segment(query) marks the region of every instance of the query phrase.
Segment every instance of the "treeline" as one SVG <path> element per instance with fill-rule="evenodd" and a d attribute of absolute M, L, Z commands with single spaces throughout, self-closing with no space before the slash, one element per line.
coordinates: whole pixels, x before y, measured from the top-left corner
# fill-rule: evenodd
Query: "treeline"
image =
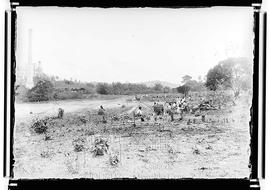
<path fill-rule="evenodd" d="M 182 81 L 183 85 L 181 85 L 175 89 L 178 93 L 181 93 L 185 95 L 185 96 L 188 95 L 189 91 L 196 91 L 194 92 L 204 91 L 206 90 L 205 83 L 202 81 L 200 81 L 192 80 L 192 77 L 188 75 L 184 75 L 186 76 L 182 77 Z"/>
<path fill-rule="evenodd" d="M 170 88 L 168 87 L 164 87 L 160 84 L 157 84 L 153 87 L 147 87 L 147 86 L 143 84 L 129 83 L 123 83 L 118 82 L 114 83 L 110 83 L 112 84 L 106 83 L 98 83 L 96 86 L 96 91 L 98 94 L 109 95 L 107 94 L 118 95 L 127 95 L 144 94 L 155 93 L 159 93 L 164 91 L 164 88 L 167 89 L 169 88 L 170 91 Z"/>
<path fill-rule="evenodd" d="M 112 83 L 85 83 L 77 81 L 67 80 L 55 80 L 55 78 L 42 75 L 42 77 L 34 77 L 34 85 L 32 89 L 28 89 L 23 85 L 17 85 L 15 89 L 15 93 L 18 99 L 25 101 L 33 102 L 53 100 L 79 99 L 81 99 L 92 97 L 97 97 L 97 95 L 134 95 L 139 94 L 162 93 L 167 93 L 172 92 L 172 88 L 162 86 L 161 84 L 156 84 L 152 87 L 149 87 L 143 84 L 129 83 L 122 83 L 118 82 Z"/>
<path fill-rule="evenodd" d="M 113 82 L 115 83 L 92 83 L 82 82 L 75 80 L 61 80 L 57 77 L 49 77 L 44 74 L 41 76 L 34 77 L 34 88 L 28 89 L 23 85 L 16 85 L 15 90 L 15 94 L 17 98 L 23 101 L 28 101 L 32 102 L 54 100 L 77 99 L 95 97 L 98 95 L 133 95 L 140 94 L 163 93 L 180 93 L 187 95 L 191 91 L 199 92 L 209 90 L 215 91 L 218 90 L 225 90 L 229 89 L 234 91 L 235 95 L 239 94 L 242 91 L 248 90 L 252 88 L 252 64 L 246 58 L 231 58 L 222 61 L 209 70 L 204 80 L 201 79 L 197 80 L 192 79 L 192 77 L 188 75 L 183 76 L 181 83 L 183 84 L 176 88 L 171 88 L 158 83 L 151 87 L 147 86 L 144 84 Z"/>
<path fill-rule="evenodd" d="M 213 91 L 224 90 L 232 90 L 237 97 L 241 91 L 246 91 L 251 90 L 252 86 L 253 75 L 252 68 L 252 63 L 248 59 L 244 58 L 230 58 L 225 60 L 221 61 L 216 65 L 213 68 L 209 69 L 204 81 L 200 80 L 199 81 L 193 80 L 191 76 L 185 75 L 182 79 L 182 83 L 184 84 L 176 88 L 178 92 L 187 95 L 189 91 L 202 91 L 209 90 Z"/>
<path fill-rule="evenodd" d="M 225 60 L 221 61 L 215 66 L 209 70 L 206 76 L 207 79 L 205 85 L 209 90 L 231 89 L 236 92 L 242 91 L 246 91 L 252 88 L 253 72 L 253 67 L 252 62 L 245 58 L 230 58 Z"/>

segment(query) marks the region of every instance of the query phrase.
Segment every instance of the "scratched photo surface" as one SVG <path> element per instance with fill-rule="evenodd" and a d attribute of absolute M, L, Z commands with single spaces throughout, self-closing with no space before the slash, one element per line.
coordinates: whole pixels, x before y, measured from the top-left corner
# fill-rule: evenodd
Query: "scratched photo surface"
<path fill-rule="evenodd" d="M 97 8 L 43 8 L 17 7 L 16 50 L 15 117 L 13 152 L 15 162 L 13 167 L 14 179 L 37 178 L 88 178 L 101 179 L 124 178 L 136 178 L 141 179 L 156 178 L 248 178 L 250 174 L 249 162 L 250 152 L 250 134 L 249 127 L 252 96 L 253 56 L 253 8 L 188 8 L 184 9 L 156 8 L 111 8 L 107 9 Z"/>

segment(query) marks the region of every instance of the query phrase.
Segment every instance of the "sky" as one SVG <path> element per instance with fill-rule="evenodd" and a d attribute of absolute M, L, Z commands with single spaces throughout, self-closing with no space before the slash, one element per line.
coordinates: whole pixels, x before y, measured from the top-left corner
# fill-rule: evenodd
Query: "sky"
<path fill-rule="evenodd" d="M 253 55 L 253 8 L 242 7 L 234 8 L 223 7 L 174 9 L 164 8 L 128 8 L 124 9 L 116 8 L 105 9 L 99 8 L 59 8 L 55 7 L 45 8 L 17 7 L 17 48 L 16 53 L 17 63 L 21 68 L 29 69 L 28 46 L 29 46 L 28 31 L 32 29 L 32 62 L 41 62 L 44 73 L 51 75 L 56 75 L 62 78 L 84 81 L 113 82 L 142 82 L 156 80 L 165 81 L 177 84 L 181 83 L 181 77 L 187 74 L 196 79 L 200 76 L 204 77 L 208 70 L 223 60 L 232 57 L 245 57 L 252 61 Z"/>

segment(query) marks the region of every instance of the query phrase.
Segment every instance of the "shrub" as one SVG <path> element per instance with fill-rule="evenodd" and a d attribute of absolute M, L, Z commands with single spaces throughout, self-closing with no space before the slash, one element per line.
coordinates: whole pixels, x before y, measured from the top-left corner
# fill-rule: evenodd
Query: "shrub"
<path fill-rule="evenodd" d="M 79 139 L 76 139 L 73 141 L 74 149 L 75 152 L 80 152 L 84 150 L 84 148 L 85 140 L 81 138 L 77 138 Z"/>
<path fill-rule="evenodd" d="M 120 161 L 119 160 L 117 155 L 111 155 L 109 158 L 109 162 L 111 166 L 117 166 Z"/>
<path fill-rule="evenodd" d="M 96 140 L 95 138 L 94 147 L 92 151 L 94 154 L 94 156 L 102 156 L 106 153 L 107 153 L 109 146 L 107 141 L 103 139 L 99 138 L 97 138 Z"/>
<path fill-rule="evenodd" d="M 180 93 L 184 94 L 186 96 L 190 90 L 190 87 L 187 85 L 183 85 L 178 87 L 177 86 L 177 91 Z"/>
<path fill-rule="evenodd" d="M 40 155 L 42 158 L 50 158 L 55 154 L 53 152 L 44 150 L 44 151 L 41 152 Z"/>
<path fill-rule="evenodd" d="M 46 120 L 42 119 L 44 120 L 36 120 L 32 125 L 33 130 L 37 133 L 40 134 L 46 133 L 48 128 Z"/>
<path fill-rule="evenodd" d="M 83 97 L 83 93 L 79 91 L 80 92 L 75 92 L 68 89 L 66 90 L 59 90 L 55 91 L 54 95 L 53 96 L 54 99 L 59 100 L 74 99 L 82 99 Z"/>
<path fill-rule="evenodd" d="M 206 86 L 209 90 L 218 90 L 218 86 L 222 85 L 225 89 L 231 88 L 232 90 L 237 91 L 241 89 L 242 90 L 246 90 L 251 88 L 252 84 L 252 62 L 246 58 L 230 58 L 219 62 L 216 66 L 209 70 L 206 77 L 207 77 Z"/>
<path fill-rule="evenodd" d="M 53 84 L 48 80 L 44 79 L 40 79 L 33 88 L 30 89 L 27 93 L 27 97 L 30 102 L 45 101 L 47 101 L 51 99 L 52 98 L 53 88 Z"/>
<path fill-rule="evenodd" d="M 28 100 L 27 95 L 27 94 L 29 90 L 25 85 L 16 85 L 15 89 L 15 93 L 16 99 L 18 99 L 20 101 L 26 101 Z"/>
<path fill-rule="evenodd" d="M 96 88 L 97 93 L 105 95 L 110 94 L 111 90 L 110 86 L 106 83 L 99 83 L 97 86 L 97 90 Z"/>

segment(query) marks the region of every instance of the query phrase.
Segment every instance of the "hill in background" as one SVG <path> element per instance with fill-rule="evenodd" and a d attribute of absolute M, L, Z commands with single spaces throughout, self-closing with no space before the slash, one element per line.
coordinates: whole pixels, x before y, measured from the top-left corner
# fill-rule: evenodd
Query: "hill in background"
<path fill-rule="evenodd" d="M 179 86 L 179 84 L 176 84 L 164 81 L 154 80 L 155 81 L 151 81 L 140 83 L 146 85 L 148 87 L 154 87 L 156 83 L 157 84 L 161 84 L 162 86 L 166 86 L 171 88 L 175 88 Z"/>

